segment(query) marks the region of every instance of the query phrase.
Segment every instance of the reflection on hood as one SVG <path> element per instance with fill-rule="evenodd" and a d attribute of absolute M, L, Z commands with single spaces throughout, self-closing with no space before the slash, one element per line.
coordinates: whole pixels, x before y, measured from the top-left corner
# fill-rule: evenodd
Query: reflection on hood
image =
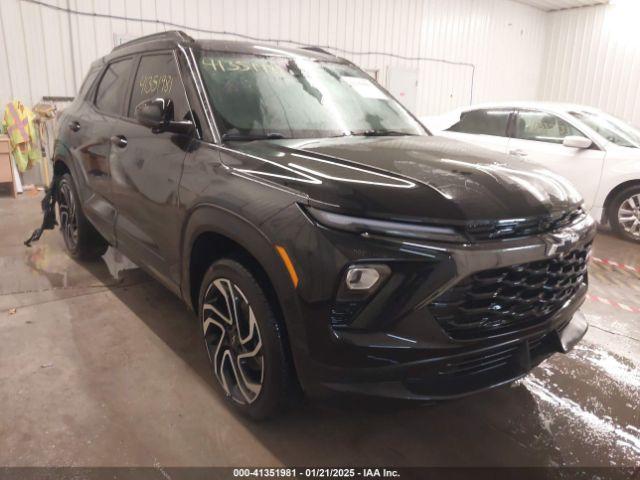
<path fill-rule="evenodd" d="M 234 144 L 232 148 L 244 154 L 233 156 L 230 166 L 247 175 L 267 178 L 308 195 L 312 201 L 337 206 L 344 210 L 372 217 L 406 219 L 417 221 L 430 219 L 469 220 L 524 218 L 574 208 L 582 202 L 579 194 L 565 179 L 548 171 L 494 152 L 440 137 L 424 136 L 405 136 L 401 137 L 347 137 L 305 140 L 260 141 Z"/>

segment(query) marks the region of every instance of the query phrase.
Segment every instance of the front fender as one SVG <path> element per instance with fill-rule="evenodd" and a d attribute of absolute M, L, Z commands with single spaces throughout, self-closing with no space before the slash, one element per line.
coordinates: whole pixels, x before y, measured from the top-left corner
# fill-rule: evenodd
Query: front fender
<path fill-rule="evenodd" d="M 221 235 L 230 239 L 245 249 L 258 262 L 265 272 L 273 288 L 282 311 L 291 349 L 296 367 L 299 370 L 306 348 L 306 332 L 301 322 L 301 312 L 297 300 L 297 293 L 285 265 L 276 250 L 274 244 L 263 230 L 233 212 L 212 204 L 201 204 L 192 209 L 185 223 L 182 245 L 182 259 L 181 285 L 183 299 L 193 310 L 197 312 L 197 305 L 193 305 L 191 298 L 191 286 L 189 269 L 191 254 L 195 241 L 201 233 L 211 233 Z"/>
<path fill-rule="evenodd" d="M 612 191 L 617 187 L 625 183 L 635 181 L 640 181 L 640 155 L 631 155 L 627 152 L 623 152 L 627 155 L 621 158 L 615 158 L 618 156 L 613 153 L 607 153 L 604 166 L 602 179 L 594 207 L 604 207 L 607 198 Z"/>

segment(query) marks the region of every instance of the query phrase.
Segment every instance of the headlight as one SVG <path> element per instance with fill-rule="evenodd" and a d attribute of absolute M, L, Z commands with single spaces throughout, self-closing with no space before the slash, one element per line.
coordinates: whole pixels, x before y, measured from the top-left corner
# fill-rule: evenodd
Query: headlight
<path fill-rule="evenodd" d="M 467 241 L 464 236 L 460 235 L 457 231 L 450 227 L 414 224 L 357 217 L 325 211 L 312 207 L 306 207 L 305 209 L 311 217 L 323 226 L 339 230 L 351 232 L 359 234 L 376 234 L 388 236 L 435 241 L 463 243 Z"/>

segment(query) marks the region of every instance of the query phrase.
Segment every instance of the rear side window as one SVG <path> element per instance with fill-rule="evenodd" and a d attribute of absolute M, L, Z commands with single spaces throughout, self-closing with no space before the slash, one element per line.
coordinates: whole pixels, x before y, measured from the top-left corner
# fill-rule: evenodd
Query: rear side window
<path fill-rule="evenodd" d="M 463 133 L 499 136 L 506 136 L 508 122 L 511 110 L 506 109 L 481 109 L 462 113 L 459 121 L 448 129 L 448 131 Z"/>
<path fill-rule="evenodd" d="M 128 116 L 133 119 L 135 108 L 138 104 L 148 99 L 159 98 L 172 99 L 174 106 L 174 120 L 182 120 L 190 118 L 188 102 L 180 79 L 179 72 L 174 56 L 169 53 L 142 56 L 135 78 L 130 104 L 128 110 Z"/>
<path fill-rule="evenodd" d="M 98 110 L 108 114 L 117 115 L 121 114 L 125 96 L 128 91 L 128 83 L 132 63 L 132 59 L 121 60 L 113 63 L 108 66 L 98 86 L 95 98 L 95 104 Z"/>
<path fill-rule="evenodd" d="M 101 69 L 99 68 L 95 68 L 90 70 L 85 79 L 82 85 L 78 94 L 78 98 L 86 99 L 89 91 L 93 85 Z"/>
<path fill-rule="evenodd" d="M 520 111 L 518 114 L 515 131 L 515 138 L 526 140 L 536 141 L 561 144 L 566 136 L 576 136 L 585 137 L 582 133 L 567 122 L 555 115 L 540 111 Z"/>

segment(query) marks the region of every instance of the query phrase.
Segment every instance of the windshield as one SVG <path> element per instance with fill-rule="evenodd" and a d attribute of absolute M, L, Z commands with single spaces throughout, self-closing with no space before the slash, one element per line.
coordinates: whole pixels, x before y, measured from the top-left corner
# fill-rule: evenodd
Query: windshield
<path fill-rule="evenodd" d="M 584 110 L 579 112 L 570 112 L 572 116 L 580 120 L 607 140 L 619 146 L 634 148 L 640 148 L 640 132 L 624 122 L 610 115 L 602 113 L 588 112 Z"/>
<path fill-rule="evenodd" d="M 335 62 L 318 61 L 298 56 L 263 56 L 209 51 L 202 51 L 198 60 L 201 73 L 219 126 L 226 139 L 237 140 L 263 138 L 313 138 L 349 135 L 423 135 L 426 131 L 395 100 L 382 90 L 365 74 L 351 65 Z M 255 47 L 267 50 L 279 51 L 265 47 Z"/>

